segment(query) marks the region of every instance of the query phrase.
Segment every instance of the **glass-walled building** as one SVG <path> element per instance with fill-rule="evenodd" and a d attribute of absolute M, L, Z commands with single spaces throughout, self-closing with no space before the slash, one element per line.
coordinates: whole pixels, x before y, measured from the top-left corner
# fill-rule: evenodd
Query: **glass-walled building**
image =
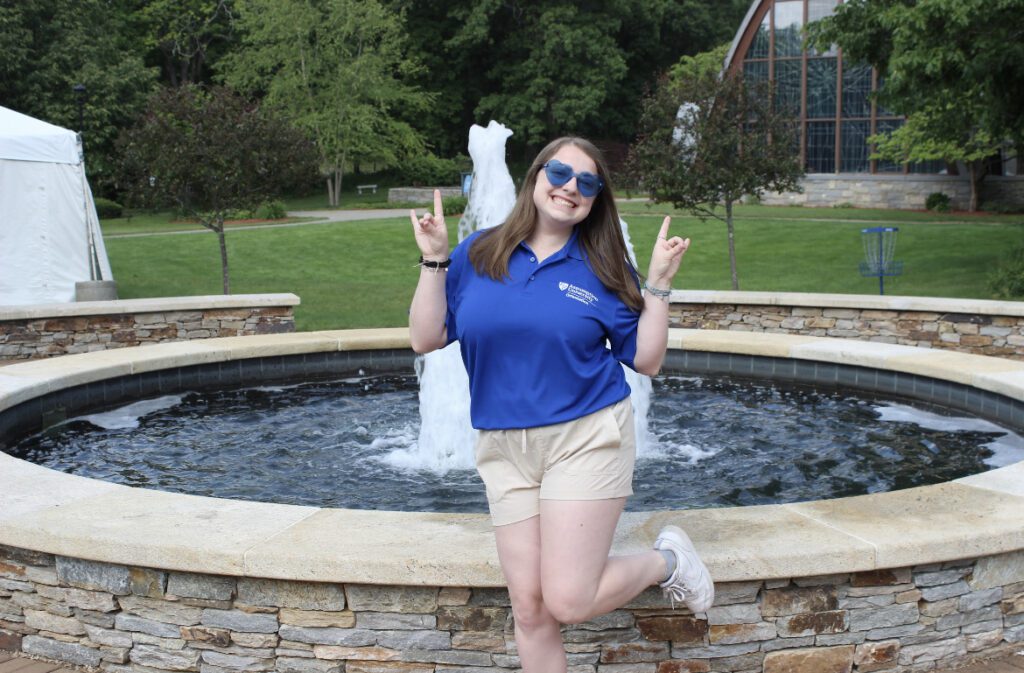
<path fill-rule="evenodd" d="M 800 127 L 800 155 L 808 175 L 804 182 L 805 195 L 779 195 L 771 200 L 826 205 L 842 202 L 891 207 L 920 207 L 929 192 L 944 191 L 958 204 L 965 204 L 969 189 L 962 171 L 944 161 L 930 161 L 907 165 L 870 159 L 871 149 L 866 140 L 870 135 L 898 128 L 905 119 L 877 104 L 870 95 L 883 84 L 875 70 L 865 64 L 846 62 L 840 50 L 820 51 L 804 47 L 804 26 L 833 13 L 838 0 L 755 0 L 735 37 L 725 64 L 729 70 L 741 70 L 747 78 L 773 82 L 776 104 L 789 109 Z M 1003 173 L 1001 162 L 993 162 L 994 174 Z"/>

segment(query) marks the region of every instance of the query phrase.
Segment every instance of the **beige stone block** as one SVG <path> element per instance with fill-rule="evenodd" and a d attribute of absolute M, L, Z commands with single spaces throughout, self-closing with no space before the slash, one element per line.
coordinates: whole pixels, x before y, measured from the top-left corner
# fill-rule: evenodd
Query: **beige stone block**
<path fill-rule="evenodd" d="M 481 651 L 496 653 L 505 653 L 507 648 L 505 637 L 501 634 L 497 634 L 493 632 L 485 632 L 481 633 L 468 631 L 460 631 L 452 633 L 452 645 L 453 649 L 461 649 Z"/>
<path fill-rule="evenodd" d="M 322 352 L 331 352 L 339 350 L 339 337 L 323 332 L 293 332 L 291 333 L 243 336 L 218 338 L 209 342 L 228 350 L 231 360 Z"/>
<path fill-rule="evenodd" d="M 366 329 L 342 330 L 313 332 L 309 334 L 332 338 L 337 337 L 339 344 L 339 349 L 343 351 L 355 350 L 410 348 L 409 330 L 405 327 L 400 328 Z"/>
<path fill-rule="evenodd" d="M 889 367 L 900 371 L 972 385 L 978 374 L 994 374 L 1016 372 L 1024 372 L 1024 362 L 948 351 L 920 350 L 913 354 L 892 358 L 888 362 Z"/>
<path fill-rule="evenodd" d="M 788 357 L 792 348 L 801 344 L 814 342 L 814 337 L 783 334 L 753 334 L 731 331 L 679 330 L 671 329 L 670 334 L 671 347 L 697 351 L 722 352 L 781 357 Z M 672 336 L 678 337 L 676 341 L 672 342 Z M 733 325 L 733 329 L 739 326 Z"/>
<path fill-rule="evenodd" d="M 14 522 L 23 517 L 54 508 L 66 508 L 73 503 L 107 493 L 118 491 L 126 487 L 109 483 L 62 473 L 21 460 L 0 451 L 0 490 L 3 494 L 3 505 L 0 509 L 0 521 L 6 525 L 0 527 L 0 543 L 19 546 L 8 534 L 6 522 Z M 20 546 L 38 550 L 38 538 L 28 536 Z"/>
<path fill-rule="evenodd" d="M 627 554 L 646 550 L 664 524 L 678 525 L 687 531 L 716 582 L 746 581 L 751 579 L 819 575 L 874 568 L 872 549 L 869 545 L 831 528 L 790 512 L 779 506 L 754 506 L 748 507 L 624 514 L 616 531 L 614 553 Z"/>
<path fill-rule="evenodd" d="M 383 584 L 433 587 L 446 586 L 504 586 L 489 517 L 480 514 L 419 513 L 332 509 L 319 511 L 275 536 L 253 546 L 246 552 L 246 569 L 254 576 L 352 584 Z M 345 531 L 345 535 L 324 535 L 324 530 Z M 354 600 L 351 588 L 347 586 L 349 601 Z M 396 611 L 389 608 L 373 608 L 382 611 Z M 454 556 L 451 549 L 461 550 Z M 436 604 L 436 588 L 432 600 Z"/>
<path fill-rule="evenodd" d="M 958 483 L 968 486 L 1007 494 L 1015 496 L 1024 497 L 1024 462 L 1019 462 L 1005 467 L 991 470 L 955 480 Z M 1020 576 L 1024 580 L 1024 573 Z"/>
<path fill-rule="evenodd" d="M 875 565 L 881 567 L 900 567 L 952 559 L 986 556 L 1024 547 L 1024 528 L 1020 524 L 1020 512 L 1024 510 L 1024 498 L 951 483 L 937 485 L 866 496 L 783 505 L 783 509 L 799 513 L 817 522 L 853 536 L 875 547 Z"/>
<path fill-rule="evenodd" d="M 854 651 L 854 645 L 842 645 L 842 646 L 818 648 L 807 648 L 770 652 L 765 655 L 763 667 L 764 673 L 848 673 L 852 670 Z"/>
<path fill-rule="evenodd" d="M 339 611 L 325 611 L 303 610 L 288 608 L 282 608 L 279 613 L 279 621 L 283 624 L 302 627 L 327 627 L 350 628 L 355 626 L 355 615 L 351 610 Z"/>
<path fill-rule="evenodd" d="M 247 550 L 309 516 L 315 508 L 249 502 L 192 496 L 103 484 L 106 492 L 74 500 L 74 507 L 54 507 L 27 512 L 6 522 L 0 530 L 0 543 L 29 548 L 43 549 L 60 555 L 106 562 L 228 575 L 245 572 L 245 554 Z M 60 486 L 55 482 L 49 495 L 62 492 L 66 479 L 74 492 L 76 476 L 60 475 Z M 38 490 L 41 484 L 34 482 L 32 486 Z"/>
<path fill-rule="evenodd" d="M 401 653 L 395 650 L 375 646 L 361 647 L 352 647 L 321 645 L 317 645 L 312 648 L 317 659 L 356 661 L 366 660 L 377 661 L 392 661 L 400 659 Z"/>
<path fill-rule="evenodd" d="M 792 349 L 791 357 L 844 364 L 873 367 L 888 369 L 887 362 L 892 358 L 920 353 L 918 348 L 894 344 L 885 344 L 843 339 L 818 339 L 814 342 L 796 346 Z"/>
<path fill-rule="evenodd" d="M 455 606 L 468 604 L 472 593 L 470 587 L 443 587 L 440 591 L 437 598 L 438 605 L 443 606 Z"/>
<path fill-rule="evenodd" d="M 408 663 L 403 662 L 385 663 L 380 663 L 368 661 L 348 661 L 345 667 L 345 673 L 432 673 L 436 670 L 433 664 Z"/>

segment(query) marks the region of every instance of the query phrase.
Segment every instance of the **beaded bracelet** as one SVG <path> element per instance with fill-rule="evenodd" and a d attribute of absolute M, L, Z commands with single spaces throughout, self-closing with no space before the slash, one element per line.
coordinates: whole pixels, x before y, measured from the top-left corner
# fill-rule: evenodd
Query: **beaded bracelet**
<path fill-rule="evenodd" d="M 666 289 L 662 289 L 654 287 L 646 280 L 644 282 L 644 289 L 654 296 L 668 303 L 671 293 L 671 288 Z"/>

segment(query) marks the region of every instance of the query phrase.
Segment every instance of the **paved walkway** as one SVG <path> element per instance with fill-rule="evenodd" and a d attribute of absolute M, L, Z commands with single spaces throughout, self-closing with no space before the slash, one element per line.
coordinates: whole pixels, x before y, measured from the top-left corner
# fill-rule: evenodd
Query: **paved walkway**
<path fill-rule="evenodd" d="M 61 664 L 55 664 L 26 658 L 4 651 L 0 651 L 0 673 L 81 673 L 81 669 Z M 1024 651 L 1000 660 L 992 660 L 957 669 L 938 669 L 932 673 L 1024 673 Z"/>

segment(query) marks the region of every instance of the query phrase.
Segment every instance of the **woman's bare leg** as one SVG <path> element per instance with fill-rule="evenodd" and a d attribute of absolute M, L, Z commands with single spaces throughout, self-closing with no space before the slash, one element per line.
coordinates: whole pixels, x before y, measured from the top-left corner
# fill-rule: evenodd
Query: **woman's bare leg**
<path fill-rule="evenodd" d="M 629 556 L 608 557 L 615 528 L 625 503 L 625 497 L 616 499 L 583 501 L 541 500 L 540 529 L 540 583 L 546 609 L 562 623 L 579 623 L 623 606 L 648 587 L 664 579 L 667 573 L 666 563 L 661 553 L 654 550 Z"/>
<path fill-rule="evenodd" d="M 515 623 L 515 639 L 524 673 L 565 673 L 567 667 L 565 650 L 560 631 L 560 624 L 545 606 L 541 586 L 541 543 L 539 517 L 535 516 L 527 520 L 494 528 L 499 558 L 508 586 Z"/>

